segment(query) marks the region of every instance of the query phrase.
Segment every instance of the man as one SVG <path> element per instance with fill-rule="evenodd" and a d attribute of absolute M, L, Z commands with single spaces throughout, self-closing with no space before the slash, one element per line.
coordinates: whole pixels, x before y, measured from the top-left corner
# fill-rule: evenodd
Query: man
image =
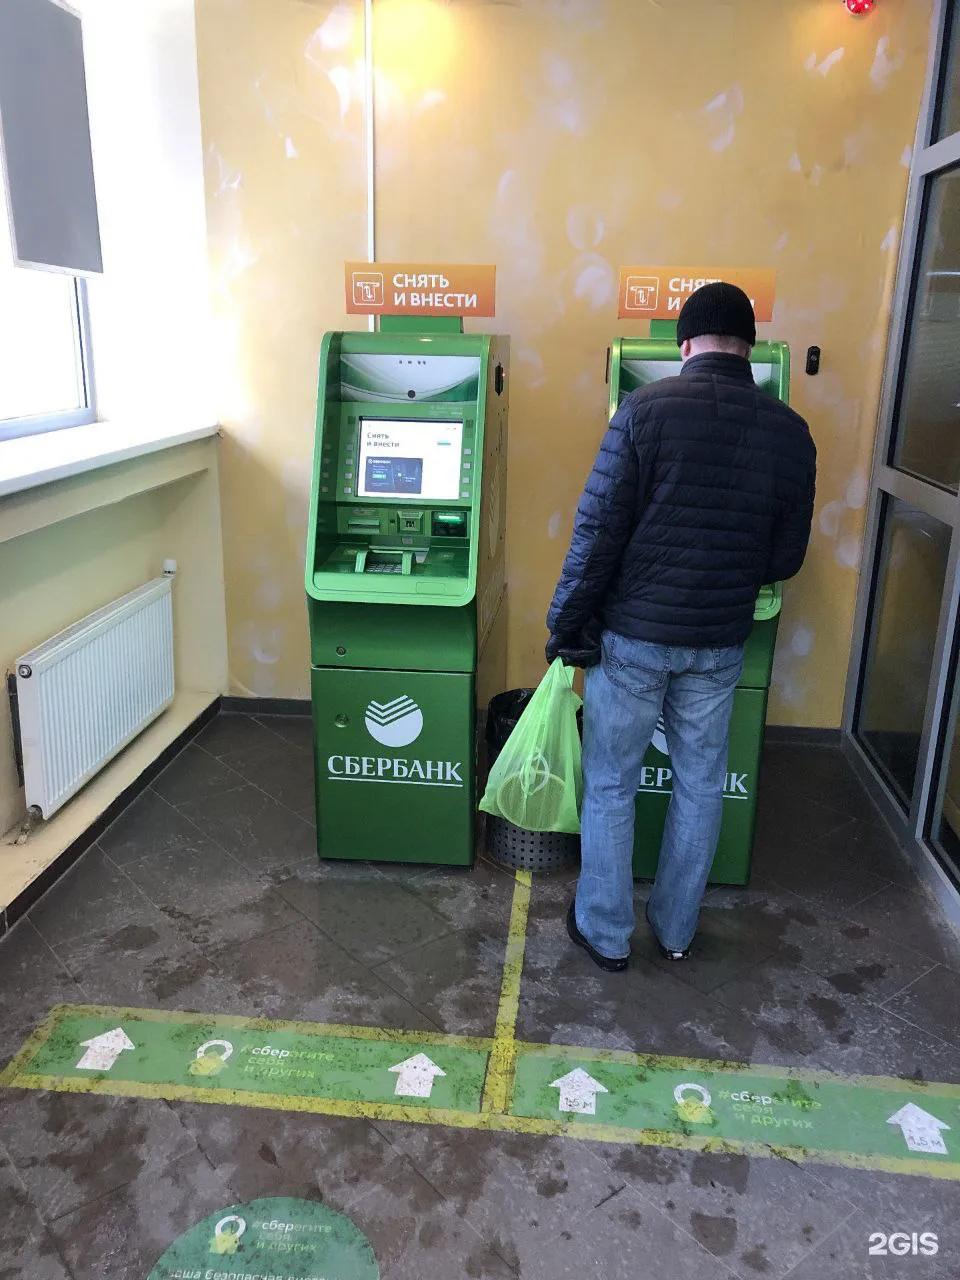
<path fill-rule="evenodd" d="M 673 772 L 673 788 L 647 920 L 666 959 L 682 960 L 688 955 L 720 830 L 731 712 L 759 588 L 798 573 L 808 545 L 814 500 L 816 453 L 807 425 L 798 414 L 754 385 L 749 359 L 757 334 L 751 300 L 736 286 L 717 282 L 692 293 L 678 316 L 677 338 L 684 360 L 680 373 L 632 393 L 613 417 L 578 508 L 572 542 L 549 614 L 547 657 L 586 667 L 581 875 L 567 918 L 568 934 L 605 971 L 626 969 L 634 926 L 632 867 L 635 804 L 644 756 L 662 713 Z"/>

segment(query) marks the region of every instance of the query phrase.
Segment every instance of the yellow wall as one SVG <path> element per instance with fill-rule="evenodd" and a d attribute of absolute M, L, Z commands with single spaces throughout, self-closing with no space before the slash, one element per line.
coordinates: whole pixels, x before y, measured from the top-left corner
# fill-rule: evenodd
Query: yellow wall
<path fill-rule="evenodd" d="M 496 262 L 499 270 L 499 329 L 513 341 L 508 555 L 511 683 L 533 683 L 542 669 L 543 618 L 566 546 L 576 502 L 605 422 L 604 353 L 612 334 L 631 331 L 616 320 L 616 268 L 623 262 L 774 266 L 779 270 L 778 308 L 766 335 L 789 340 L 797 359 L 793 401 L 812 423 L 821 459 L 816 529 L 808 564 L 787 595 L 771 712 L 775 722 L 811 725 L 839 724 L 893 272 L 929 34 L 930 0 L 882 2 L 868 19 L 853 20 L 836 0 L 639 3 L 635 0 L 522 0 L 441 5 L 434 0 L 377 0 L 377 218 L 380 257 Z M 198 40 L 212 263 L 223 360 L 223 486 L 232 688 L 261 695 L 307 696 L 308 657 L 301 583 L 317 350 L 324 329 L 343 327 L 341 263 L 365 252 L 361 4 L 298 0 L 198 0 Z M 805 378 L 802 354 L 811 343 L 823 348 L 822 374 Z"/>

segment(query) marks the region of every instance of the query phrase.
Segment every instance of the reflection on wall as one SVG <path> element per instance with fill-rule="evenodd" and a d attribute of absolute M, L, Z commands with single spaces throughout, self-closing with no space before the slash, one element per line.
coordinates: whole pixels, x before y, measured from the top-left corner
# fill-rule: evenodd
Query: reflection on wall
<path fill-rule="evenodd" d="M 814 342 L 824 350 L 820 377 L 795 376 L 793 400 L 814 426 L 821 462 L 817 518 L 809 565 L 787 594 L 772 704 L 775 721 L 812 725 L 838 725 L 848 652 L 892 278 L 928 40 L 931 0 L 879 5 L 868 21 L 853 21 L 840 4 L 809 0 L 768 7 L 749 0 L 715 4 L 637 4 L 635 0 L 526 0 L 448 5 L 430 0 L 376 0 L 377 128 L 377 218 L 380 257 L 498 263 L 498 317 L 484 327 L 511 334 L 513 382 L 509 494 L 510 681 L 534 683 L 542 672 L 543 619 L 570 533 L 576 502 L 606 420 L 605 351 L 613 334 L 641 330 L 616 321 L 616 276 L 619 263 L 709 263 L 778 268 L 776 320 L 762 334 L 790 341 L 798 357 Z M 340 264 L 365 252 L 361 0 L 197 0 L 199 56 L 211 250 L 223 360 L 224 496 L 232 687 L 260 695 L 308 696 L 308 655 L 301 580 L 317 359 L 322 332 L 344 326 Z"/>

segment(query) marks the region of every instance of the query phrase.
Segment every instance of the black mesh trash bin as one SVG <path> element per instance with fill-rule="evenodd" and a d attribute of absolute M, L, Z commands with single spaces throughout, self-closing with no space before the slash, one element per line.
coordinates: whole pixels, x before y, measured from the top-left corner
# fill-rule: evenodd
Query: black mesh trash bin
<path fill-rule="evenodd" d="M 486 843 L 488 852 L 500 863 L 511 868 L 536 871 L 558 871 L 574 865 L 579 858 L 580 836 L 564 833 L 540 833 L 524 830 L 502 818 L 487 814 L 486 819 Z M 498 694 L 489 704 L 486 723 L 487 769 L 492 766 L 534 694 L 534 689 L 517 689 Z"/>

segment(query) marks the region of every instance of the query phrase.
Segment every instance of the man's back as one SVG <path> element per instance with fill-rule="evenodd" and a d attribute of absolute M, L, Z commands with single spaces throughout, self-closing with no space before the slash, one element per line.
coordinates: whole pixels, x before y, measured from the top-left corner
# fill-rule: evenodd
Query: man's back
<path fill-rule="evenodd" d="M 730 726 L 758 591 L 764 583 L 792 576 L 800 568 L 810 534 L 817 454 L 804 420 L 755 386 L 748 357 L 756 343 L 756 320 L 750 299 L 739 287 L 717 280 L 691 294 L 677 318 L 677 343 L 685 362 L 681 373 L 631 396 L 614 415 L 578 509 L 572 542 L 549 615 L 546 656 L 585 666 L 581 872 L 567 919 L 567 935 L 607 973 L 627 968 L 635 923 L 632 867 L 635 839 L 635 804 L 656 725 L 662 723 L 670 759 L 672 787 L 654 886 L 644 909 L 661 954 L 670 961 L 684 960 L 689 952 L 722 824 Z"/>
<path fill-rule="evenodd" d="M 816 454 L 806 423 L 795 412 L 754 385 L 750 362 L 739 356 L 710 351 L 690 358 L 679 375 L 654 384 L 628 398 L 614 416 L 579 507 L 574 535 L 548 621 L 553 634 L 577 635 L 595 616 L 612 632 L 658 644 L 695 647 L 741 644 L 749 634 L 756 597 L 761 584 L 793 576 L 801 566 L 808 539 L 813 506 Z"/>

